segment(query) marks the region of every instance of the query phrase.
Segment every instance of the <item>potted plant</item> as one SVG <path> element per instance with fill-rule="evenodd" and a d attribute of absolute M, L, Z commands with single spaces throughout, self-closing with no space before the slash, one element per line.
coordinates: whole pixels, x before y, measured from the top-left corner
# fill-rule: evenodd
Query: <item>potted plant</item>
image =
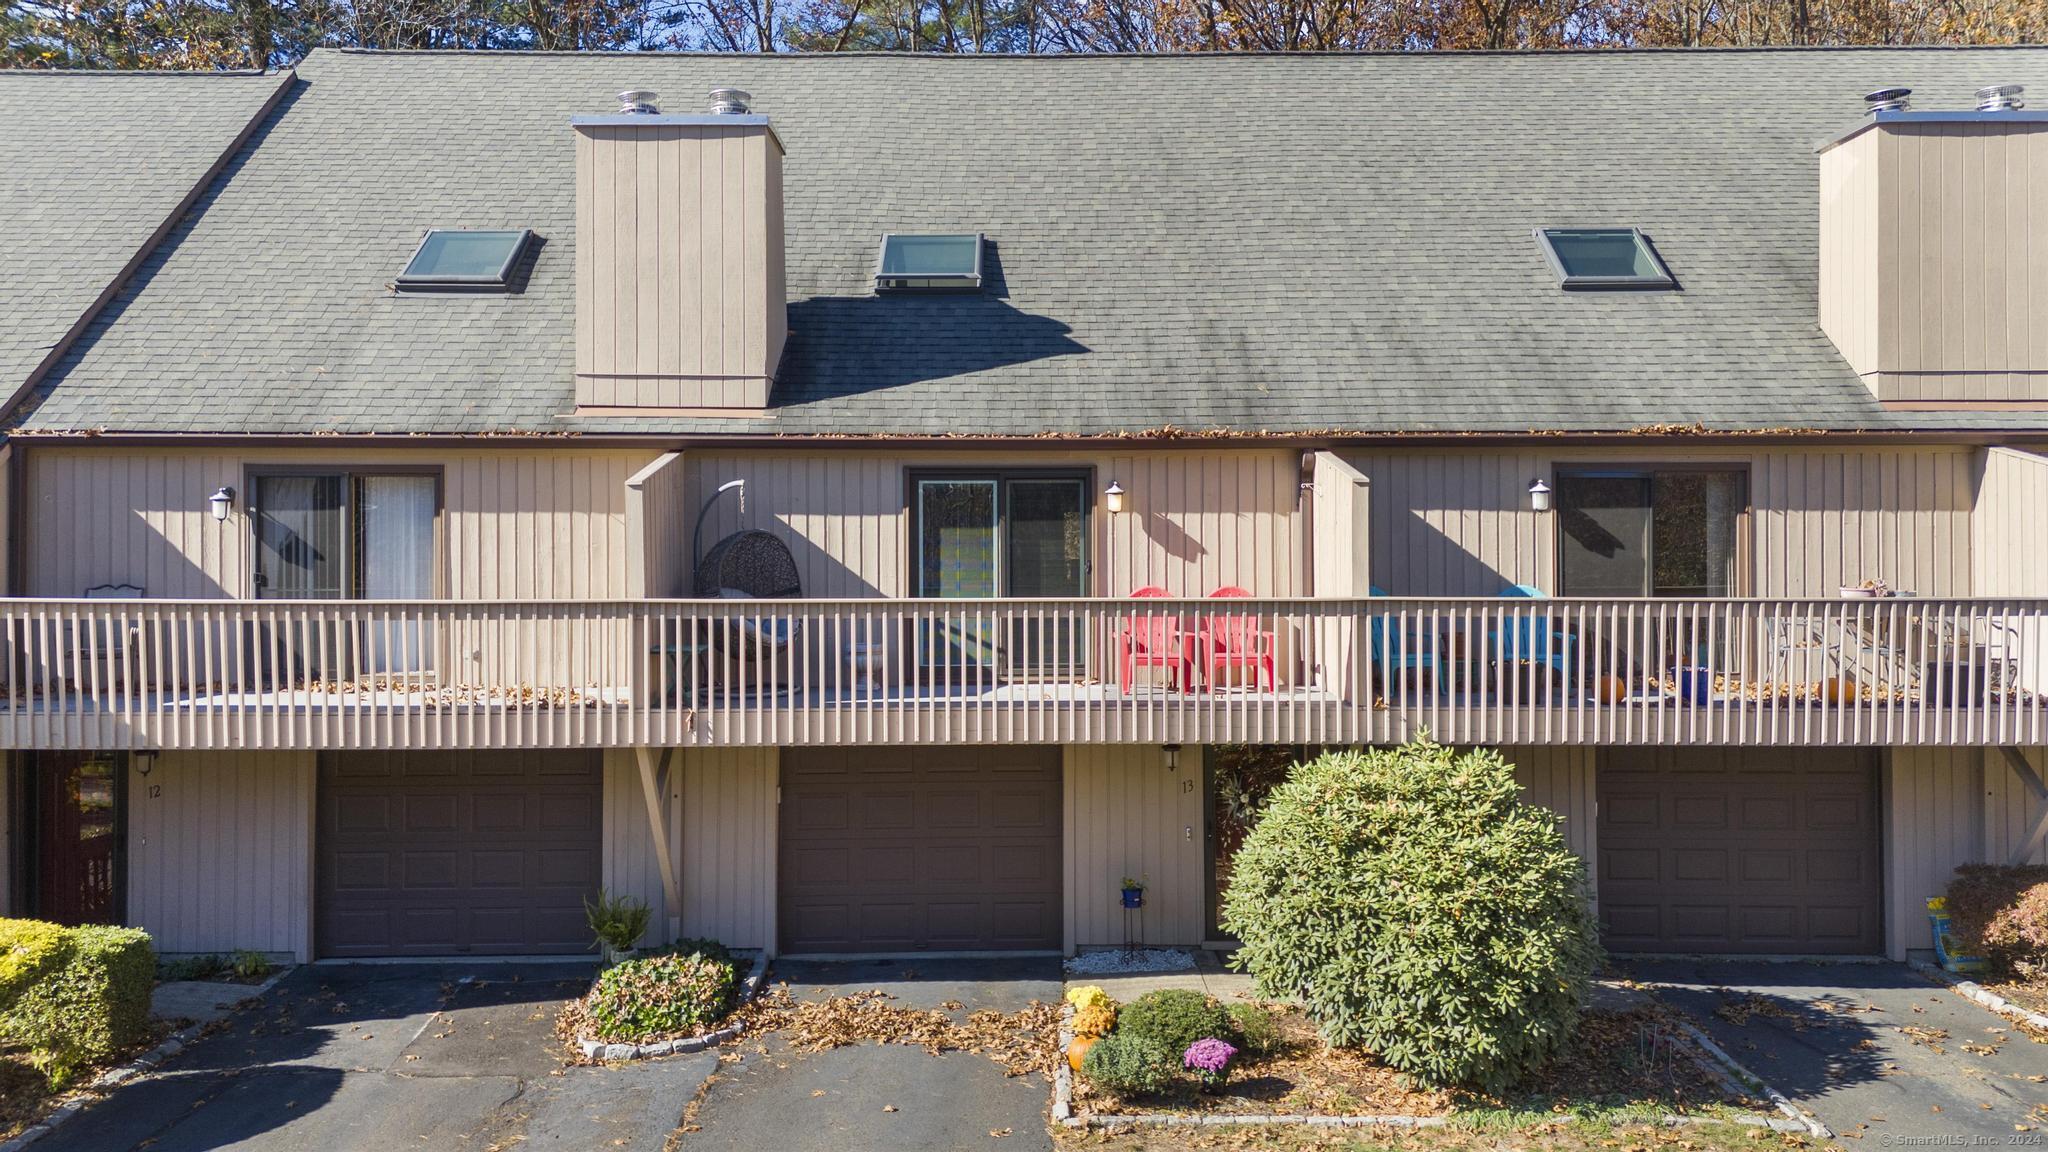
<path fill-rule="evenodd" d="M 610 967 L 632 957 L 639 941 L 646 931 L 651 913 L 647 903 L 630 896 L 615 896 L 601 889 L 595 902 L 585 899 L 587 921 L 602 955 L 604 966 Z"/>
<path fill-rule="evenodd" d="M 1121 904 L 1124 909 L 1138 909 L 1143 907 L 1146 884 L 1142 878 L 1134 879 L 1126 875 L 1121 882 Z"/>

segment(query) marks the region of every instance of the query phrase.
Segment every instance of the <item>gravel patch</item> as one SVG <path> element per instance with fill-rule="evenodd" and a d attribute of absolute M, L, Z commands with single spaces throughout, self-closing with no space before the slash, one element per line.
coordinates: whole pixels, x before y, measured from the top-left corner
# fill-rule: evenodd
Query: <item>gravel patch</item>
<path fill-rule="evenodd" d="M 1086 975 L 1122 973 L 1191 971 L 1197 966 L 1191 952 L 1174 949 L 1145 949 L 1129 954 L 1114 949 L 1082 954 L 1065 962 L 1065 971 L 1070 975 Z"/>

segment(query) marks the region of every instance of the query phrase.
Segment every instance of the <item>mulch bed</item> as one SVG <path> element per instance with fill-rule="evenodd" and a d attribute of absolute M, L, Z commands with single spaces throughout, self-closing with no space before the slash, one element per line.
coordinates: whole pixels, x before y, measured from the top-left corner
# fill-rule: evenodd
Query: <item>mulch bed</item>
<path fill-rule="evenodd" d="M 30 1065 L 25 1051 L 12 1046 L 0 1046 L 0 1140 L 10 1139 L 38 1121 L 67 1100 L 94 1095 L 83 1087 L 92 1083 L 102 1072 L 125 1064 L 156 1046 L 181 1023 L 152 1020 L 144 1038 L 130 1048 L 103 1063 L 81 1069 L 71 1080 L 73 1087 L 57 1093 L 50 1092 L 43 1074 Z"/>
<path fill-rule="evenodd" d="M 1589 1110 L 1644 1106 L 1681 1114 L 1729 1102 L 1718 1081 L 1693 1061 L 1679 1033 L 1660 1007 L 1586 1013 L 1575 1041 L 1519 1090 L 1502 1098 L 1420 1088 L 1367 1053 L 1326 1047 L 1312 1023 L 1298 1008 L 1274 1008 L 1283 1043 L 1271 1056 L 1241 1059 L 1223 1091 L 1203 1094 L 1191 1079 L 1167 1092 L 1128 1100 L 1089 1086 L 1085 1077 L 1075 1077 L 1075 1108 L 1101 1116 L 1175 1111 L 1208 1115 L 1356 1115 L 1443 1116 L 1458 1112 L 1512 1109 L 1570 1114 Z"/>
<path fill-rule="evenodd" d="M 2009 980 L 2000 982 L 1981 981 L 1980 986 L 2014 1004 L 2036 1013 L 2048 1014 L 2048 979 L 2032 981 Z"/>

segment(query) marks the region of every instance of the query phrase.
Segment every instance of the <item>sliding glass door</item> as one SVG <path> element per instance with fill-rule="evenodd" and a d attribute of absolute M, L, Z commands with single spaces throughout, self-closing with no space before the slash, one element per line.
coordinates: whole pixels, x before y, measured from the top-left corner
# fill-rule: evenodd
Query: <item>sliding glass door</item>
<path fill-rule="evenodd" d="M 435 597 L 435 542 L 439 481 L 436 474 L 284 471 L 253 475 L 251 515 L 255 533 L 254 591 L 259 598 L 411 600 Z M 328 627 L 316 634 L 274 638 L 279 670 L 300 677 L 422 672 L 432 667 L 430 627 L 416 618 L 360 624 L 353 628 Z"/>
<path fill-rule="evenodd" d="M 1557 486 L 1560 595 L 1592 597 L 1725 597 L 1739 594 L 1739 530 L 1746 505 L 1745 474 L 1737 470 L 1674 469 L 1646 470 L 1560 471 Z"/>
<path fill-rule="evenodd" d="M 915 595 L 922 598 L 983 599 L 994 597 L 1076 597 L 1088 594 L 1086 534 L 1088 478 L 1082 473 L 1018 472 L 920 475 L 913 478 Z M 1005 637 L 986 622 L 968 618 L 944 629 L 931 630 L 920 640 L 925 662 L 983 666 L 1000 659 L 1003 670 L 1054 671 L 1078 666 L 1083 656 L 1080 636 L 1068 628 L 1019 621 Z"/>

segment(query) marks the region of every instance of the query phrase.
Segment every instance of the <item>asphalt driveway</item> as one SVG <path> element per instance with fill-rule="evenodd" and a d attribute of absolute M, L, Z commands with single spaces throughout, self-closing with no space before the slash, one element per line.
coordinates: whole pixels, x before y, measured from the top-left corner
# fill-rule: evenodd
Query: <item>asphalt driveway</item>
<path fill-rule="evenodd" d="M 779 1037 L 769 1036 L 764 1055 L 750 1045 L 745 1059 L 722 1069 L 712 1080 L 694 1120 L 699 1130 L 684 1132 L 678 1143 L 683 1152 L 760 1152 L 843 1152 L 990 1149 L 1007 1152 L 1052 1148 L 1046 1126 L 1050 1087 L 1038 1076 L 1007 1077 L 1000 1065 L 980 1054 L 954 1052 L 935 1057 L 917 1046 L 869 1043 L 817 1053 L 793 1052 Z M 1033 1000 L 1051 1003 L 1061 996 L 1061 970 L 1057 958 L 823 963 L 778 960 L 770 976 L 800 998 L 821 1000 L 878 988 L 897 998 L 899 1007 L 930 1009 L 957 1000 L 956 1020 L 975 1010 L 1021 1011 Z"/>
<path fill-rule="evenodd" d="M 397 1148 L 487 1148 L 506 1145 L 659 1150 L 716 1059 L 706 1054 L 606 1068 L 563 1068 L 552 1030 L 556 1008 L 584 991 L 595 968 L 589 963 L 312 966 L 299 969 L 213 1034 L 198 1040 L 154 1074 L 123 1086 L 36 1144 L 37 1152 L 96 1152 L 143 1147 L 155 1152 L 244 1149 L 266 1152 L 384 1152 Z"/>
<path fill-rule="evenodd" d="M 1977 1143 L 2002 1146 L 2048 1131 L 2048 1043 L 2034 1042 L 2013 1023 L 1897 964 L 1638 959 L 1617 965 L 1664 1000 L 1683 1009 L 1735 1059 L 1840 1134 L 1884 1147 Z"/>

